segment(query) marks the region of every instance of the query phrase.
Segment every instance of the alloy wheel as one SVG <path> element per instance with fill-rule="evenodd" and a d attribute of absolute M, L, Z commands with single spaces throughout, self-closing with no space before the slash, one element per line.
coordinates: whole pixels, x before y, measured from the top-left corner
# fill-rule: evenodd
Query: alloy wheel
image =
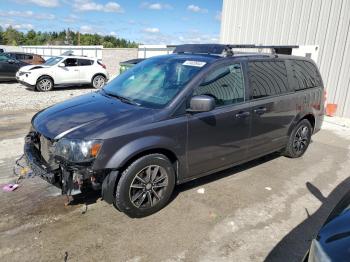
<path fill-rule="evenodd" d="M 132 204 L 137 208 L 150 208 L 156 205 L 163 197 L 165 192 L 168 185 L 168 175 L 166 171 L 163 167 L 156 165 L 149 165 L 141 170 L 134 178 L 130 186 L 129 193 L 129 197 Z"/>
<path fill-rule="evenodd" d="M 296 153 L 302 153 L 307 147 L 309 140 L 309 128 L 306 126 L 301 126 L 297 131 L 295 135 L 293 143 L 293 147 Z"/>
<path fill-rule="evenodd" d="M 93 84 L 94 88 L 102 88 L 105 84 L 105 78 L 102 76 L 96 76 L 93 81 Z"/>
<path fill-rule="evenodd" d="M 48 79 L 43 79 L 39 81 L 38 85 L 41 90 L 45 91 L 49 91 L 52 87 L 52 82 Z"/>

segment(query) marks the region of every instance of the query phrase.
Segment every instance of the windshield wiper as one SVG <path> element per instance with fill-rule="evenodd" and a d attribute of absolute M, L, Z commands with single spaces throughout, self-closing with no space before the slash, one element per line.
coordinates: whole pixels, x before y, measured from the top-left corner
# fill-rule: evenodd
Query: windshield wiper
<path fill-rule="evenodd" d="M 105 91 L 106 94 L 110 96 L 114 97 L 125 103 L 133 105 L 139 106 L 142 105 L 136 102 L 131 99 L 125 97 L 112 93 L 107 92 Z"/>

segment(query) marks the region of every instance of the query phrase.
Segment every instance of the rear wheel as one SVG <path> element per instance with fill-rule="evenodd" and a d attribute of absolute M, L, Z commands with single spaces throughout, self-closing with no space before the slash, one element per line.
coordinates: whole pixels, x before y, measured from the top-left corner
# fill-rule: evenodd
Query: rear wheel
<path fill-rule="evenodd" d="M 97 89 L 101 89 L 106 83 L 106 78 L 102 75 L 96 75 L 92 80 L 92 86 Z"/>
<path fill-rule="evenodd" d="M 36 89 L 39 91 L 44 92 L 51 91 L 53 88 L 53 82 L 51 78 L 49 77 L 44 76 L 44 77 L 39 78 L 36 84 Z"/>
<path fill-rule="evenodd" d="M 303 120 L 299 122 L 293 130 L 289 138 L 287 146 L 285 150 L 284 155 L 288 157 L 293 158 L 301 157 L 306 151 L 309 145 L 311 140 L 312 130 L 313 130 L 311 125 L 309 121 L 305 119 L 303 119 Z"/>
<path fill-rule="evenodd" d="M 159 154 L 151 154 L 140 158 L 133 162 L 122 174 L 117 186 L 115 204 L 118 209 L 131 217 L 142 217 L 150 215 L 162 209 L 168 202 L 173 191 L 175 183 L 175 173 L 172 165 L 166 156 Z"/>

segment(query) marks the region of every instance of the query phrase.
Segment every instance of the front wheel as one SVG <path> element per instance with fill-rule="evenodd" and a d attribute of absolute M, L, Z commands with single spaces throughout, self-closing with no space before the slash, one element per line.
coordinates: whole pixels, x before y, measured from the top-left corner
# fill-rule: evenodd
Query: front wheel
<path fill-rule="evenodd" d="M 39 79 L 36 84 L 36 89 L 41 92 L 45 92 L 50 91 L 53 89 L 53 82 L 51 78 L 49 77 L 45 77 L 46 76 L 39 78 Z"/>
<path fill-rule="evenodd" d="M 150 215 L 162 209 L 168 202 L 174 189 L 175 181 L 175 174 L 173 166 L 167 157 L 161 154 L 151 154 L 140 158 L 133 162 L 122 174 L 117 186 L 115 202 L 116 207 L 131 217 L 142 217 Z"/>
<path fill-rule="evenodd" d="M 285 150 L 284 155 L 288 157 L 293 158 L 301 157 L 306 151 L 309 145 L 311 140 L 312 130 L 313 130 L 311 125 L 309 121 L 305 119 L 303 119 L 303 120 L 299 122 L 293 130 L 289 138 L 288 143 Z"/>
<path fill-rule="evenodd" d="M 101 89 L 106 83 L 106 78 L 102 75 L 96 75 L 92 80 L 92 86 L 97 89 Z"/>

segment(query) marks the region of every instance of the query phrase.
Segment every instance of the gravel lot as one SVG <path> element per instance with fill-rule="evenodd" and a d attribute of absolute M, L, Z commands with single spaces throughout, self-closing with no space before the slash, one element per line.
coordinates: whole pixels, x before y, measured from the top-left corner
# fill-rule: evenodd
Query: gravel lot
<path fill-rule="evenodd" d="M 0 83 L 0 107 L 1 111 L 33 110 L 37 111 L 41 109 L 45 108 L 51 105 L 65 100 L 72 97 L 87 93 L 97 91 L 89 86 L 74 87 L 70 87 L 57 89 L 53 91 L 47 92 L 36 92 L 16 82 L 12 82 L 10 83 Z"/>

